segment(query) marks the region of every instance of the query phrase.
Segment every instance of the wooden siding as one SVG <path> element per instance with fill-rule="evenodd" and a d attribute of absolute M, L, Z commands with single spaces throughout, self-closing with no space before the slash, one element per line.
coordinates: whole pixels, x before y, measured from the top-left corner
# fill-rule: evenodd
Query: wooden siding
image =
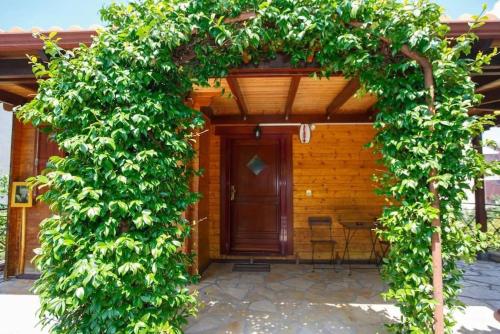
<path fill-rule="evenodd" d="M 312 133 L 312 141 L 308 144 L 300 144 L 298 136 L 293 135 L 293 205 L 294 247 L 295 255 L 287 257 L 291 259 L 297 257 L 301 259 L 309 260 L 311 256 L 310 232 L 307 223 L 307 216 L 328 215 L 334 219 L 334 237 L 338 243 L 336 253 L 341 257 L 344 244 L 343 231 L 338 219 L 370 219 L 379 216 L 384 200 L 374 194 L 375 186 L 371 179 L 377 168 L 376 156 L 363 146 L 370 141 L 375 133 L 371 125 L 330 125 L 317 127 Z M 233 256 L 220 256 L 220 138 L 215 135 L 212 127 L 210 150 L 209 198 L 210 254 L 211 259 L 234 258 Z M 368 258 L 371 245 L 368 232 L 360 231 L 353 239 L 351 249 L 351 258 L 360 260 Z M 329 257 L 329 249 L 318 249 L 320 258 Z M 305 196 L 308 189 L 312 191 L 312 197 Z"/>
<path fill-rule="evenodd" d="M 217 259 L 221 258 L 220 253 L 220 173 L 220 137 L 214 134 L 215 129 L 212 126 L 210 130 L 209 177 L 209 217 L 208 221 L 209 225 L 209 245 L 200 245 L 200 247 L 209 246 L 209 254 L 211 259 Z"/>
<path fill-rule="evenodd" d="M 333 237 L 338 243 L 336 252 L 341 256 L 344 245 L 343 229 L 339 223 L 341 219 L 374 219 L 380 214 L 383 203 L 383 199 L 374 194 L 375 186 L 372 181 L 372 176 L 378 167 L 376 163 L 377 157 L 363 146 L 373 138 L 375 132 L 371 125 L 336 125 L 334 126 L 317 126 L 316 130 L 312 132 L 311 143 L 301 145 L 296 135 L 293 142 L 294 194 L 294 244 L 298 257 L 309 259 L 311 255 L 310 232 L 307 220 L 308 216 L 332 216 L 334 223 Z M 368 231 L 358 231 L 352 241 L 351 254 L 351 259 L 364 259 L 368 258 L 371 247 Z M 325 248 L 319 255 L 324 258 L 329 256 L 329 249 Z M 305 193 L 308 189 L 312 191 L 312 196 L 308 197 Z"/>
<path fill-rule="evenodd" d="M 12 156 L 11 167 L 11 182 L 24 181 L 29 177 L 33 175 L 36 170 L 35 161 L 35 147 L 37 131 L 33 126 L 23 124 L 17 120 L 14 120 L 13 131 Z M 34 204 L 33 208 L 27 208 L 26 227 L 25 268 L 25 273 L 31 273 L 37 271 L 30 261 L 34 255 L 34 249 L 38 247 L 39 222 L 48 214 L 47 208 L 40 204 Z M 7 263 L 6 276 L 12 276 L 18 274 L 19 252 L 21 220 L 21 208 L 10 208 L 9 213 Z"/>
<path fill-rule="evenodd" d="M 209 132 L 203 132 L 199 138 L 199 145 L 198 164 L 199 168 L 204 170 L 204 174 L 198 178 L 198 190 L 203 196 L 198 203 L 198 216 L 196 230 L 197 230 L 196 247 L 193 247 L 197 254 L 197 268 L 201 273 L 207 268 L 210 263 L 209 247 L 206 246 L 209 244 L 209 222 L 208 218 L 210 209 L 210 201 L 208 196 L 209 192 L 210 169 L 209 168 L 210 140 L 210 136 Z M 202 247 L 198 246 L 200 245 L 205 245 Z"/>
<path fill-rule="evenodd" d="M 58 149 L 56 144 L 48 139 L 47 135 L 39 132 L 33 126 L 24 124 L 14 119 L 13 132 L 11 178 L 11 182 L 24 181 L 29 177 L 39 174 L 45 168 L 49 157 L 63 154 Z M 26 209 L 26 238 L 24 258 L 25 267 L 23 272 L 27 274 L 38 273 L 32 261 L 35 254 L 35 249 L 39 247 L 39 241 L 38 239 L 40 222 L 51 214 L 47 205 L 33 200 L 33 207 Z M 18 268 L 21 236 L 20 234 L 22 208 L 9 208 L 9 215 L 7 261 L 7 268 L 6 275 L 11 276 L 20 274 Z M 35 192 L 34 196 L 40 195 L 41 191 Z"/>
<path fill-rule="evenodd" d="M 377 216 L 380 212 L 384 201 L 373 193 L 374 186 L 370 178 L 377 167 L 375 162 L 376 157 L 362 146 L 375 135 L 371 125 L 318 125 L 312 134 L 311 144 L 300 144 L 298 137 L 293 135 L 293 197 L 294 255 L 285 258 L 290 259 L 301 258 L 309 261 L 311 254 L 310 236 L 306 217 L 316 215 L 330 215 L 334 220 L 334 237 L 338 241 L 337 252 L 341 257 L 343 246 L 343 231 L 338 222 L 338 218 L 369 218 Z M 200 221 L 195 228 L 192 240 L 192 250 L 198 252 L 196 267 L 203 270 L 212 259 L 230 258 L 220 256 L 220 137 L 214 134 L 215 129 L 212 125 L 207 132 L 202 134 L 199 141 L 200 153 L 194 165 L 205 169 L 206 173 L 192 185 L 204 194 L 204 198 L 197 206 L 191 218 L 196 221 Z M 12 181 L 23 181 L 36 173 L 35 154 L 37 132 L 34 127 L 15 121 L 14 126 L 12 172 Z M 27 210 L 27 225 L 25 263 L 25 273 L 37 272 L 31 261 L 38 246 L 39 223 L 50 214 L 48 208 L 39 202 Z M 8 261 L 7 276 L 18 275 L 17 267 L 19 252 L 21 209 L 11 207 L 8 235 Z M 351 253 L 353 259 L 364 259 L 368 257 L 370 246 L 370 241 L 367 233 L 360 233 L 354 239 Z M 320 250 L 320 257 L 325 258 L 330 254 L 328 249 Z M 312 190 L 312 197 L 306 196 L 306 189 Z M 45 162 L 45 157 L 40 151 L 39 160 Z M 40 145 L 46 145 L 46 141 L 40 140 Z"/>

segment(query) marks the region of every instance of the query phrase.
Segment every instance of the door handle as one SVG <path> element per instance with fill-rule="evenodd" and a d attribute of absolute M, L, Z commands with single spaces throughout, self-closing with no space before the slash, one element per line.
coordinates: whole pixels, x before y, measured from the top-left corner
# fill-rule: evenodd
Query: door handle
<path fill-rule="evenodd" d="M 234 201 L 236 193 L 236 189 L 234 185 L 231 185 L 231 189 L 230 200 L 233 201 Z"/>

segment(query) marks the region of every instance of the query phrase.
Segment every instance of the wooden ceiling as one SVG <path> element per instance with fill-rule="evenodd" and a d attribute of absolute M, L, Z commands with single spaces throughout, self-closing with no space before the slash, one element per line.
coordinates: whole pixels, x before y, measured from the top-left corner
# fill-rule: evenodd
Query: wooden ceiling
<path fill-rule="evenodd" d="M 364 117 L 366 122 L 371 121 L 374 113 L 372 108 L 376 102 L 376 97 L 363 93 L 357 79 L 347 80 L 341 76 L 334 76 L 320 79 L 308 76 L 272 76 L 272 71 L 261 77 L 240 77 L 234 74 L 218 81 L 210 80 L 210 87 L 194 87 L 191 96 L 194 106 L 203 110 L 215 124 L 232 122 L 237 123 L 254 123 L 256 119 L 260 123 L 281 121 L 282 122 L 289 122 L 297 120 L 309 120 L 316 122 L 335 122 L 341 120 L 349 123 L 349 117 L 353 115 L 352 122 L 358 122 Z"/>
<path fill-rule="evenodd" d="M 211 87 L 194 87 L 188 103 L 204 112 L 216 124 L 296 123 L 356 123 L 371 122 L 376 112 L 374 108 L 376 97 L 364 93 L 357 79 L 348 80 L 338 74 L 328 79 L 316 79 L 311 75 L 319 70 L 312 64 L 305 64 L 300 68 L 291 68 L 288 60 L 283 56 L 259 66 L 244 65 L 240 68 L 231 70 L 227 78 L 220 79 L 220 86 L 215 86 L 215 80 L 211 80 Z M 0 33 L 0 102 L 6 103 L 6 110 L 24 103 L 36 96 L 37 84 L 25 55 L 30 54 L 46 59 L 40 40 L 36 39 L 28 31 L 17 33 Z M 474 113 L 486 113 L 500 109 L 500 56 L 496 56 L 481 74 L 474 75 L 473 80 L 478 84 L 478 92 L 486 96 L 483 103 Z M 500 21 L 488 22 L 475 33 L 480 37 L 473 48 L 472 56 L 478 52 L 489 52 L 492 48 L 500 45 Z M 58 32 L 62 48 L 72 48 L 81 43 L 90 44 L 94 30 Z M 451 29 L 449 36 L 455 37 L 468 30 L 468 22 L 449 22 Z"/>

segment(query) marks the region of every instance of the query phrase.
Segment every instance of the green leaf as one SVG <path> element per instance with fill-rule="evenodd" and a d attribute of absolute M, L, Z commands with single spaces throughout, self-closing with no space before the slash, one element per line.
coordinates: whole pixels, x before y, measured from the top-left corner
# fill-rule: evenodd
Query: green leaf
<path fill-rule="evenodd" d="M 85 292 L 84 288 L 82 287 L 80 287 L 76 289 L 75 294 L 76 297 L 81 300 L 83 299 Z"/>

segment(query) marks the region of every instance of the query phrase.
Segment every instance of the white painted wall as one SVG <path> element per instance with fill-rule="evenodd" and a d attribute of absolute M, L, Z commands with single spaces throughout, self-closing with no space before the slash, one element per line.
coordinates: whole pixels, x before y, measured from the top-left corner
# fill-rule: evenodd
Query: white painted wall
<path fill-rule="evenodd" d="M 12 112 L 8 112 L 4 110 L 0 102 L 0 175 L 4 175 L 9 173 L 10 169 L 11 140 L 12 124 Z M 0 197 L 0 203 L 6 203 L 8 199 Z"/>

